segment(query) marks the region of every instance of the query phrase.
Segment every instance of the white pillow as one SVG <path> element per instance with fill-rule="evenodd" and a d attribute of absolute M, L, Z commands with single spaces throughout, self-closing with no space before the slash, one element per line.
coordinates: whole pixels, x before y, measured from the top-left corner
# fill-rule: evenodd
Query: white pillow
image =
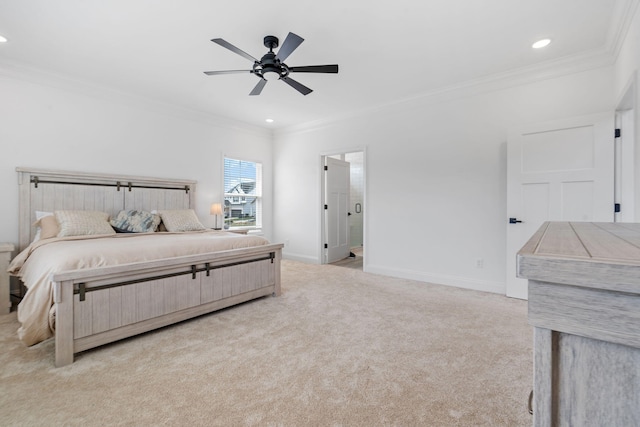
<path fill-rule="evenodd" d="M 193 209 L 186 209 L 182 210 L 159 210 L 158 212 L 162 218 L 162 222 L 167 230 L 167 231 L 172 232 L 195 231 L 206 230 L 197 217 Z"/>
<path fill-rule="evenodd" d="M 107 213 L 94 211 L 55 211 L 54 214 L 58 222 L 60 230 L 57 237 L 70 236 L 93 235 L 110 235 L 116 233 L 109 222 L 109 216 Z"/>

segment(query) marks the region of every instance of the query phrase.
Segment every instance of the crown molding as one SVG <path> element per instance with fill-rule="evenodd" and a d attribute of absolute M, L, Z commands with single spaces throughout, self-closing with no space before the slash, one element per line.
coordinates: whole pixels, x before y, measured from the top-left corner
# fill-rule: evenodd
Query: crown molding
<path fill-rule="evenodd" d="M 313 131 L 347 120 L 362 117 L 411 104 L 419 103 L 428 105 L 505 89 L 516 86 L 528 84 L 614 65 L 615 58 L 611 52 L 603 47 L 584 53 L 572 55 L 526 67 L 516 69 L 483 77 L 436 89 L 389 102 L 373 105 L 363 109 L 329 117 L 315 121 L 307 122 L 275 130 L 275 136 Z"/>
<path fill-rule="evenodd" d="M 625 40 L 632 22 L 640 4 L 640 0 L 622 0 L 616 3 L 617 7 L 613 13 L 611 27 L 613 29 L 609 35 L 607 46 L 607 50 L 612 53 L 614 58 L 617 59 Z"/>
<path fill-rule="evenodd" d="M 175 118 L 200 122 L 217 127 L 251 133 L 272 139 L 273 130 L 226 117 L 170 103 L 129 92 L 122 91 L 81 80 L 31 67 L 20 63 L 0 60 L 0 76 L 11 79 L 58 89 L 72 93 L 99 99 L 116 104 L 123 105 L 133 108 L 170 116 Z"/>

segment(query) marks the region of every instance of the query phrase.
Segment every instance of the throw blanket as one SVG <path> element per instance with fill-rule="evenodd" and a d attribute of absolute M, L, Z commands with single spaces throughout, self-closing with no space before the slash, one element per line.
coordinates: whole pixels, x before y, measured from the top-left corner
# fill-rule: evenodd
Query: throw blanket
<path fill-rule="evenodd" d="M 53 287 L 51 281 L 52 274 L 65 271 L 162 259 L 264 245 L 270 243 L 260 236 L 250 236 L 218 231 L 203 231 L 199 232 L 171 233 L 163 232 L 137 234 L 129 233 L 106 236 L 80 236 L 48 239 L 36 242 L 25 249 L 10 264 L 9 273 L 18 276 L 28 289 L 18 308 L 18 319 L 21 324 L 18 333 L 21 340 L 30 346 L 53 336 L 55 329 Z"/>

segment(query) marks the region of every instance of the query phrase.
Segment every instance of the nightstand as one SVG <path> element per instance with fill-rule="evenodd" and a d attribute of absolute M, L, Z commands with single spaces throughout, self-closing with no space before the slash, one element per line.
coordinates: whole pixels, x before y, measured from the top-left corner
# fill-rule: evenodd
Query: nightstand
<path fill-rule="evenodd" d="M 8 314 L 11 308 L 10 289 L 10 277 L 7 271 L 14 248 L 14 244 L 4 243 L 0 243 L 0 314 Z"/>

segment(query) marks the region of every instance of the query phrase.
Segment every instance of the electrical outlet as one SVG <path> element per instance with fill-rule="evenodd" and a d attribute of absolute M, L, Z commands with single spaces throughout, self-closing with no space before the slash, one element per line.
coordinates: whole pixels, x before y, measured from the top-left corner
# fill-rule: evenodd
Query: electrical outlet
<path fill-rule="evenodd" d="M 289 239 L 286 239 L 284 242 L 285 246 L 289 246 Z"/>
<path fill-rule="evenodd" d="M 477 258 L 476 261 L 476 268 L 483 268 L 484 264 L 484 262 L 483 258 Z"/>

